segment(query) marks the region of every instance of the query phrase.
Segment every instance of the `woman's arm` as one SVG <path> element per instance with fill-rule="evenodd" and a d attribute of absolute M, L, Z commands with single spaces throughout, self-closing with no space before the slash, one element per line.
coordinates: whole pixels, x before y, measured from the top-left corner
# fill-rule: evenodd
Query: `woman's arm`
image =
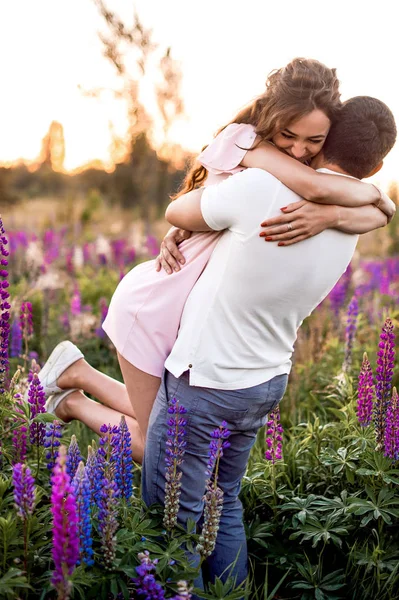
<path fill-rule="evenodd" d="M 393 215 L 391 206 L 388 202 L 389 198 L 378 190 L 374 185 L 362 182 L 356 179 L 322 173 L 316 171 L 280 151 L 270 143 L 263 142 L 255 148 L 247 152 L 242 161 L 242 166 L 261 168 L 268 171 L 288 187 L 307 200 L 323 204 L 334 204 L 344 206 L 359 206 L 369 204 L 376 204 L 391 219 Z"/>
<path fill-rule="evenodd" d="M 276 242 L 285 246 L 294 244 L 316 235 L 328 228 L 333 228 L 349 234 L 363 234 L 386 225 L 388 220 L 385 214 L 373 205 L 358 207 L 345 207 L 334 205 L 321 205 L 303 200 L 287 206 L 282 215 L 268 219 L 261 224 L 265 228 L 259 235 L 269 242 Z"/>

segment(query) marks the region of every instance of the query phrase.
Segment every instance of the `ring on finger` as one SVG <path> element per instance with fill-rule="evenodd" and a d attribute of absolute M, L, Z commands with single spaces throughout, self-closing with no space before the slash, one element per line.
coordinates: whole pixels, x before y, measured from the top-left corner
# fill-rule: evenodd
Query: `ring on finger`
<path fill-rule="evenodd" d="M 287 226 L 287 231 L 292 231 L 293 229 L 292 223 L 288 223 Z"/>

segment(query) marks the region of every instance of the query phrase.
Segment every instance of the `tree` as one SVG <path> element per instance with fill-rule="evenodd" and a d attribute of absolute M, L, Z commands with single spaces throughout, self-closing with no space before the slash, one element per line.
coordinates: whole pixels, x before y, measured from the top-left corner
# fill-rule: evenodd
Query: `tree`
<path fill-rule="evenodd" d="M 41 150 L 38 161 L 40 165 L 48 166 L 52 171 L 63 171 L 65 155 L 65 146 L 64 133 L 62 124 L 54 120 L 50 125 L 48 132 L 43 139 Z"/>
<path fill-rule="evenodd" d="M 151 144 L 153 121 L 140 100 L 140 90 L 147 73 L 149 61 L 154 58 L 158 45 L 152 40 L 152 30 L 144 27 L 136 12 L 131 26 L 127 26 L 115 13 L 107 9 L 103 0 L 93 0 L 104 20 L 107 28 L 107 33 L 99 33 L 104 55 L 113 65 L 121 85 L 120 89 L 114 91 L 115 95 L 126 102 L 129 126 L 126 144 L 126 153 L 125 162 L 130 164 L 134 197 L 141 207 L 142 215 L 148 228 L 154 204 L 159 204 L 161 198 L 167 199 L 168 171 L 168 163 L 159 160 Z M 165 144 L 170 127 L 175 119 L 182 115 L 184 110 L 180 92 L 182 76 L 178 63 L 171 57 L 171 49 L 169 47 L 158 62 L 157 71 L 162 81 L 153 83 L 154 94 L 163 124 L 164 140 Z"/>

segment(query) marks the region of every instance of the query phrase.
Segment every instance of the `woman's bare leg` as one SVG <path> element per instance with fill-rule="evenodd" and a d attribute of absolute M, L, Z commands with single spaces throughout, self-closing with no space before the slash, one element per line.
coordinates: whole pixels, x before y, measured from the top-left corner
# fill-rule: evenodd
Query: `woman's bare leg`
<path fill-rule="evenodd" d="M 57 382 L 58 386 L 62 389 L 75 388 L 82 389 L 96 398 L 103 404 L 120 413 L 133 418 L 137 420 L 145 438 L 147 430 L 149 417 L 160 383 L 160 378 L 148 374 L 136 368 L 118 353 L 118 357 L 122 373 L 124 384 L 93 368 L 83 359 L 78 360 L 62 373 Z"/>
<path fill-rule="evenodd" d="M 82 422 L 95 432 L 101 435 L 100 428 L 103 424 L 119 425 L 120 420 L 123 413 L 119 412 L 92 400 L 79 391 L 75 391 L 62 400 L 56 410 L 56 416 L 66 422 L 76 419 Z M 131 435 L 131 440 L 132 456 L 134 461 L 140 464 L 142 463 L 144 450 L 144 441 L 138 423 L 134 418 L 125 415 L 126 422 Z"/>
<path fill-rule="evenodd" d="M 117 352 L 120 367 L 127 391 L 129 397 L 133 407 L 133 412 L 139 424 L 140 428 L 143 433 L 145 442 L 150 414 L 161 382 L 160 378 L 149 374 L 142 371 L 130 363 Z"/>

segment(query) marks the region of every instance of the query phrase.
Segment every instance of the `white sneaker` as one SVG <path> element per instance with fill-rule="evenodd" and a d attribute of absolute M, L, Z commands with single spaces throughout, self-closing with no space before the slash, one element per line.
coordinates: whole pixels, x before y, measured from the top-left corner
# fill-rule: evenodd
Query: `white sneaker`
<path fill-rule="evenodd" d="M 49 397 L 50 395 L 60 393 L 64 391 L 56 385 L 57 380 L 68 367 L 78 360 L 84 357 L 83 353 L 71 342 L 66 340 L 56 346 L 41 370 L 38 375 L 40 381 L 44 389 L 46 397 Z"/>
<path fill-rule="evenodd" d="M 70 388 L 72 389 L 63 390 L 62 392 L 53 394 L 49 397 L 45 404 L 46 412 L 54 415 L 57 408 L 63 399 L 73 392 L 76 391 L 81 391 L 76 388 Z"/>

